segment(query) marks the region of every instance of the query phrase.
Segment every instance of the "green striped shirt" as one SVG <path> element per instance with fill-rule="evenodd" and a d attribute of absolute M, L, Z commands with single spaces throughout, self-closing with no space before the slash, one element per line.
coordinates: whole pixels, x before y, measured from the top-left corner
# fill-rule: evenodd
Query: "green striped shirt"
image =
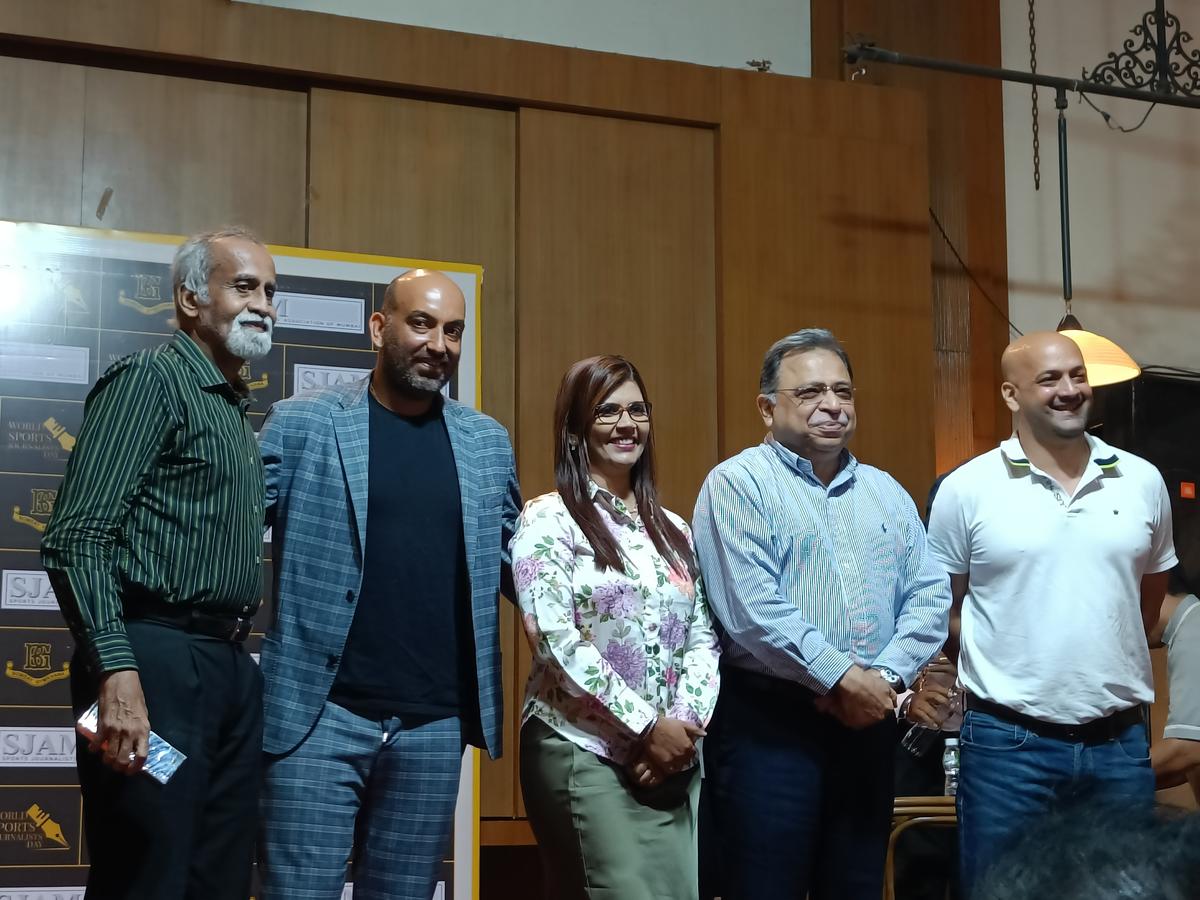
<path fill-rule="evenodd" d="M 119 360 L 99 380 L 88 397 L 83 424 L 41 545 L 42 559 L 65 617 L 91 670 L 96 674 L 137 667 L 122 621 L 126 605 L 174 604 L 220 614 L 251 615 L 260 599 L 264 487 L 263 467 L 254 435 L 245 413 L 250 399 L 244 385 L 232 386 L 192 339 L 179 331 L 170 342 Z"/>

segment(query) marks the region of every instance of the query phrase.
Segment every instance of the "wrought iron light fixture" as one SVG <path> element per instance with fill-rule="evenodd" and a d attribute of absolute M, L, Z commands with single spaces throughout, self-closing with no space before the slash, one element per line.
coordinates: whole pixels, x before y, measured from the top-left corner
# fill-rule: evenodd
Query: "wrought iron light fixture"
<path fill-rule="evenodd" d="M 1155 8 L 1143 14 L 1140 24 L 1131 29 L 1132 37 L 1123 41 L 1121 52 L 1109 52 L 1106 59 L 1089 72 L 1084 68 L 1081 76 L 1088 82 L 1140 91 L 1149 91 L 1161 96 L 1180 95 L 1194 97 L 1200 94 L 1200 51 L 1186 49 L 1193 39 L 1189 32 L 1182 30 L 1178 17 L 1165 9 L 1165 0 L 1156 0 Z M 1123 349 L 1107 338 L 1085 330 L 1071 311 L 1071 295 L 1069 257 L 1069 222 L 1066 211 L 1065 121 L 1059 105 L 1060 154 L 1060 201 L 1063 205 L 1064 273 L 1064 295 L 1066 313 L 1056 330 L 1069 337 L 1080 347 L 1087 365 L 1090 382 L 1095 386 L 1118 383 L 1137 377 L 1142 370 Z M 1030 4 L 1031 35 L 1033 26 L 1033 0 Z M 1058 97 L 1064 99 L 1061 87 Z"/>
<path fill-rule="evenodd" d="M 1142 15 L 1141 23 L 1130 30 L 1133 37 L 1124 41 L 1121 53 L 1112 52 L 1089 73 L 1083 69 L 1083 80 L 1042 75 L 1036 71 L 1035 47 L 1034 0 L 1029 0 L 1031 72 L 987 67 L 941 59 L 915 56 L 880 48 L 868 42 L 856 42 L 844 48 L 846 63 L 879 62 L 995 79 L 1054 89 L 1058 114 L 1060 214 L 1065 315 L 1056 328 L 1080 345 L 1093 385 L 1111 384 L 1137 377 L 1141 371 L 1135 361 L 1112 341 L 1084 330 L 1071 310 L 1071 269 L 1066 119 L 1067 92 L 1138 100 L 1149 103 L 1200 109 L 1200 53 L 1187 47 L 1194 38 L 1181 28 L 1179 18 L 1165 10 L 1165 0 L 1156 0 L 1154 9 Z M 1037 178 L 1036 96 L 1034 92 L 1034 119 L 1035 183 Z"/>
<path fill-rule="evenodd" d="M 1133 37 L 1124 40 L 1121 52 L 1109 52 L 1105 61 L 1097 65 L 1089 74 L 1085 67 L 1082 71 L 1083 79 L 1096 84 L 1117 85 L 1133 89 L 1148 89 L 1158 94 L 1195 96 L 1200 93 L 1200 52 L 1186 49 L 1193 36 L 1182 29 L 1179 18 L 1165 9 L 1165 0 L 1156 0 L 1155 9 L 1144 13 L 1140 23 L 1130 30 Z"/>
<path fill-rule="evenodd" d="M 1165 0 L 1156 0 L 1155 8 L 1144 13 L 1139 24 L 1133 27 L 1120 52 L 1109 52 L 1106 59 L 1089 72 L 1085 67 L 1081 71 L 1082 77 L 1093 84 L 1114 86 L 1139 91 L 1149 91 L 1161 96 L 1178 95 L 1193 97 L 1200 93 L 1200 52 L 1186 48 L 1193 40 L 1190 33 L 1182 29 L 1179 18 L 1165 9 Z M 1056 330 L 1071 338 L 1080 348 L 1088 368 L 1089 381 L 1096 386 L 1118 383 L 1137 377 L 1142 369 L 1116 342 L 1084 329 L 1072 313 L 1069 262 L 1069 227 L 1065 210 L 1063 215 L 1065 315 Z M 1061 202 L 1066 205 L 1065 123 L 1059 106 Z M 1030 28 L 1033 35 L 1033 0 L 1030 0 Z"/>

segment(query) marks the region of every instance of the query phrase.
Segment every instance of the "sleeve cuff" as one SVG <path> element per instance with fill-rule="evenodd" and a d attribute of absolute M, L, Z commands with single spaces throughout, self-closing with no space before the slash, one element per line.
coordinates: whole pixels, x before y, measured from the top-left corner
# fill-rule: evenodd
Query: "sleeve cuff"
<path fill-rule="evenodd" d="M 1161 558 L 1149 568 L 1153 571 L 1147 571 L 1147 575 L 1161 574 L 1169 571 L 1179 564 L 1179 560 L 1175 552 L 1172 550 L 1168 557 Z"/>
<path fill-rule="evenodd" d="M 693 708 L 677 696 L 675 703 L 669 712 L 670 717 L 687 722 L 702 728 L 704 724 L 699 713 Z"/>
<path fill-rule="evenodd" d="M 889 652 L 889 648 L 885 648 L 883 653 L 870 663 L 870 667 L 885 667 L 893 671 L 900 676 L 907 688 L 911 688 L 924 665 L 914 666 L 911 658 L 902 653 L 896 652 Z"/>
<path fill-rule="evenodd" d="M 92 635 L 85 649 L 87 663 L 92 674 L 98 677 L 111 672 L 123 670 L 138 670 L 137 662 L 127 635 L 122 630 Z"/>
<path fill-rule="evenodd" d="M 817 655 L 808 667 L 808 673 L 824 687 L 826 693 L 834 687 L 851 667 L 853 663 L 849 655 L 832 647 L 828 646 Z"/>
<path fill-rule="evenodd" d="M 1181 724 L 1167 724 L 1163 733 L 1163 738 L 1174 738 L 1195 741 L 1200 741 L 1200 726 Z"/>
<path fill-rule="evenodd" d="M 626 713 L 621 719 L 637 736 L 638 741 L 644 741 L 648 736 L 658 718 L 657 714 L 647 708 L 636 708 Z"/>

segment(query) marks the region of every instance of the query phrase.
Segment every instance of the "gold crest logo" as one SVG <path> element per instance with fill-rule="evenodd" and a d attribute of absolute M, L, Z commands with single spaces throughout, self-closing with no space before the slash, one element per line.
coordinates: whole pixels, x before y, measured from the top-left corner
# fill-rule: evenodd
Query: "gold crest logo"
<path fill-rule="evenodd" d="M 52 644 L 45 642 L 26 642 L 24 666 L 18 670 L 12 660 L 6 661 L 5 676 L 20 681 L 32 687 L 42 687 L 53 682 L 68 678 L 70 673 L 70 662 L 65 662 L 59 670 L 52 670 Z M 30 673 L 46 673 L 40 675 Z"/>
<path fill-rule="evenodd" d="M 133 296 L 128 295 L 124 289 L 119 290 L 117 302 L 143 315 L 150 316 L 172 309 L 174 305 L 173 300 L 163 301 L 162 296 L 162 276 L 156 275 L 138 274 L 133 276 L 135 287 Z"/>
<path fill-rule="evenodd" d="M 46 528 L 46 522 L 52 513 L 57 494 L 57 489 L 31 489 L 31 501 L 30 512 L 26 514 L 22 512 L 20 506 L 14 506 L 12 516 L 14 522 L 25 525 L 39 532 L 44 533 Z"/>
<path fill-rule="evenodd" d="M 244 364 L 239 371 L 239 376 L 246 384 L 249 389 L 254 390 L 258 390 L 269 386 L 269 373 L 263 372 L 257 380 L 253 380 L 253 375 L 248 364 Z"/>

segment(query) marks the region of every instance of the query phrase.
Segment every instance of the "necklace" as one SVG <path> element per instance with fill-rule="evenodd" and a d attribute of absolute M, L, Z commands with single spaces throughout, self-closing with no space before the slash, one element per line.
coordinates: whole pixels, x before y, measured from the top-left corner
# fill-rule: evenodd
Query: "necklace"
<path fill-rule="evenodd" d="M 396 413 L 393 409 L 379 397 L 374 387 L 373 380 L 368 382 L 368 391 L 371 397 L 381 406 L 391 412 Z"/>

